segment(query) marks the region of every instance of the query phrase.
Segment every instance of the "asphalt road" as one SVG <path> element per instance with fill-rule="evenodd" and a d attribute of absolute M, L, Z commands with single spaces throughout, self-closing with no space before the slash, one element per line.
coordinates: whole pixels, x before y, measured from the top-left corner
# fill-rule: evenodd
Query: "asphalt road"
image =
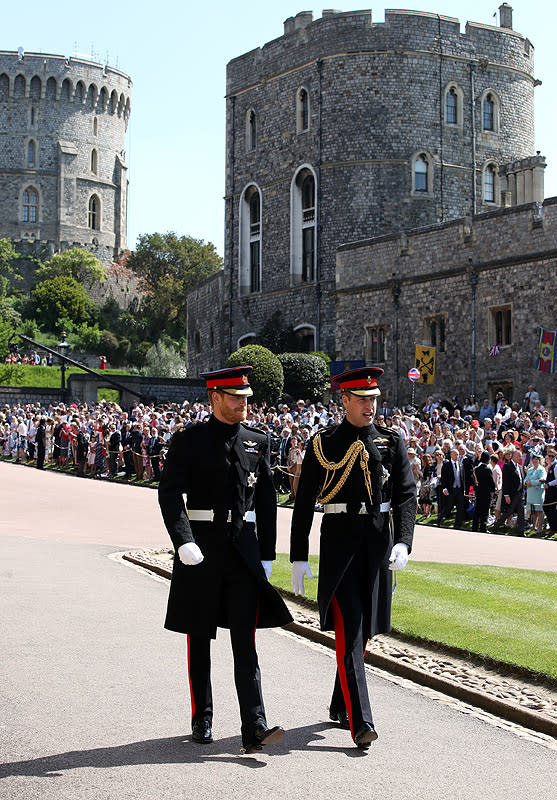
<path fill-rule="evenodd" d="M 367 676 L 380 738 L 366 755 L 353 747 L 348 733 L 329 725 L 326 712 L 335 666 L 331 652 L 282 630 L 264 630 L 257 637 L 269 725 L 281 723 L 288 731 L 282 743 L 257 756 L 240 756 L 239 722 L 227 635 L 220 632 L 213 649 L 213 679 L 215 699 L 214 744 L 198 746 L 190 741 L 184 637 L 162 629 L 168 584 L 114 558 L 113 553 L 154 534 L 142 530 L 153 521 L 133 511 L 135 494 L 156 497 L 150 492 L 98 482 L 83 481 L 0 464 L 0 481 L 17 472 L 17 494 L 3 492 L 0 544 L 1 663 L 0 684 L 0 796 L 1 800 L 166 799 L 226 800 L 251 794 L 267 798 L 385 798 L 431 800 L 536 796 L 539 800 L 555 798 L 555 749 L 514 727 L 502 728 L 495 719 L 370 668 Z M 64 510 L 72 505 L 66 499 L 83 491 L 88 498 L 78 519 L 70 522 Z M 118 492 L 130 525 L 111 516 L 111 493 Z M 48 497 L 59 500 L 48 506 L 34 490 L 36 477 L 48 480 Z M 34 537 L 29 522 L 38 509 L 42 524 Z"/>

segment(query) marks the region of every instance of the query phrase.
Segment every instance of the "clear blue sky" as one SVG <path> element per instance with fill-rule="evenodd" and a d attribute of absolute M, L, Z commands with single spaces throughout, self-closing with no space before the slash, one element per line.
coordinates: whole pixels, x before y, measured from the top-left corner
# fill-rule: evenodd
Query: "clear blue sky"
<path fill-rule="evenodd" d="M 268 6 L 260 0 L 215 0 L 208 4 L 186 0 L 159 0 L 153 3 L 142 0 L 115 0 L 106 4 L 81 5 L 71 0 L 27 0 L 23 4 L 5 3 L 0 31 L 0 50 L 15 50 L 21 45 L 27 51 L 72 55 L 75 51 L 117 67 L 132 76 L 132 109 L 127 146 L 130 186 L 128 244 L 133 250 L 138 234 L 172 230 L 212 242 L 223 255 L 224 224 L 225 72 L 228 60 L 282 35 L 284 19 L 312 6 L 278 0 Z M 557 170 L 555 34 L 557 27 L 557 0 L 508 0 L 514 10 L 513 27 L 531 40 L 535 48 L 536 77 L 544 82 L 536 90 L 536 148 L 547 158 L 546 197 L 557 195 Z M 458 17 L 463 27 L 467 20 L 488 24 L 498 24 L 493 16 L 502 0 L 409 0 L 381 5 L 354 3 L 334 7 L 344 11 L 372 6 L 374 22 L 383 22 L 385 8 L 408 8 Z M 314 6 L 314 18 L 321 16 L 322 6 Z"/>

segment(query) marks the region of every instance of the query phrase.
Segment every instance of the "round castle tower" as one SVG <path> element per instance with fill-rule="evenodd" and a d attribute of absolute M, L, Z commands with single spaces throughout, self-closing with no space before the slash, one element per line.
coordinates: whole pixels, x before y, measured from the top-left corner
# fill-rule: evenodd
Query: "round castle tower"
<path fill-rule="evenodd" d="M 127 210 L 127 167 L 125 161 L 124 140 L 131 109 L 131 79 L 119 70 L 82 58 L 24 52 L 20 47 L 18 52 L 0 51 L 0 236 L 10 238 L 25 255 L 34 251 L 53 252 L 75 246 L 89 248 L 103 263 L 110 263 L 126 246 Z"/>
<path fill-rule="evenodd" d="M 468 22 L 463 33 L 458 20 L 433 13 L 386 10 L 384 23 L 373 23 L 371 11 L 340 12 L 328 9 L 318 21 L 307 11 L 285 21 L 284 35 L 229 62 L 227 73 L 226 265 L 227 328 L 224 337 L 227 350 L 257 339 L 257 333 L 279 308 L 285 326 L 292 325 L 299 335 L 301 349 L 335 351 L 335 253 L 341 244 L 471 216 L 509 204 L 511 196 L 505 164 L 534 156 L 534 49 L 529 40 L 512 29 L 512 9 L 505 3 L 501 6 L 499 27 Z"/>

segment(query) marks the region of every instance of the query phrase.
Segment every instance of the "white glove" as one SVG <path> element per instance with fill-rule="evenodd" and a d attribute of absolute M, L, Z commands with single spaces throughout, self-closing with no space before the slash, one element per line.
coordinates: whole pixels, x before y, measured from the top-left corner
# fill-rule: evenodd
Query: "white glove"
<path fill-rule="evenodd" d="M 292 575 L 291 584 L 295 595 L 305 595 L 304 578 L 307 574 L 308 579 L 313 577 L 308 561 L 294 561 L 292 565 Z"/>
<path fill-rule="evenodd" d="M 196 543 L 190 542 L 181 545 L 178 549 L 178 555 L 182 563 L 187 566 L 196 565 L 203 561 L 204 557 L 200 549 Z"/>
<path fill-rule="evenodd" d="M 408 562 L 408 548 L 406 544 L 402 543 L 397 543 L 392 549 L 389 559 L 389 569 L 393 570 L 400 569 L 404 569 Z"/>
<path fill-rule="evenodd" d="M 267 560 L 263 561 L 262 559 L 261 563 L 264 570 L 267 579 L 268 581 L 270 577 L 272 572 L 272 561 Z"/>

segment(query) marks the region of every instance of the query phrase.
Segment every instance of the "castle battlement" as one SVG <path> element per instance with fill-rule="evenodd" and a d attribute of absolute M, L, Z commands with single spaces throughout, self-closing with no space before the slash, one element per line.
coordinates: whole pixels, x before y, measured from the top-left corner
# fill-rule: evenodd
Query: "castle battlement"
<path fill-rule="evenodd" d="M 314 19 L 312 11 L 304 11 L 285 20 L 283 35 L 228 62 L 228 95 L 241 91 L 242 87 L 267 79 L 271 70 L 276 74 L 280 63 L 284 72 L 303 66 L 314 60 L 359 53 L 369 53 L 377 57 L 394 54 L 425 53 L 477 62 L 484 68 L 488 64 L 501 65 L 532 77 L 534 48 L 529 40 L 512 28 L 512 9 L 504 4 L 499 8 L 502 25 L 497 26 L 468 22 L 462 34 L 459 19 L 429 12 L 401 10 L 385 10 L 385 22 L 374 23 L 371 9 L 343 12 L 327 9 L 319 19 Z"/>
<path fill-rule="evenodd" d="M 0 51 L 0 100 L 11 101 L 18 99 L 37 101 L 48 99 L 56 102 L 63 101 L 89 106 L 97 111 L 112 113 L 124 118 L 126 125 L 131 111 L 131 78 L 123 72 L 112 67 L 79 57 L 65 57 L 61 55 Z"/>

